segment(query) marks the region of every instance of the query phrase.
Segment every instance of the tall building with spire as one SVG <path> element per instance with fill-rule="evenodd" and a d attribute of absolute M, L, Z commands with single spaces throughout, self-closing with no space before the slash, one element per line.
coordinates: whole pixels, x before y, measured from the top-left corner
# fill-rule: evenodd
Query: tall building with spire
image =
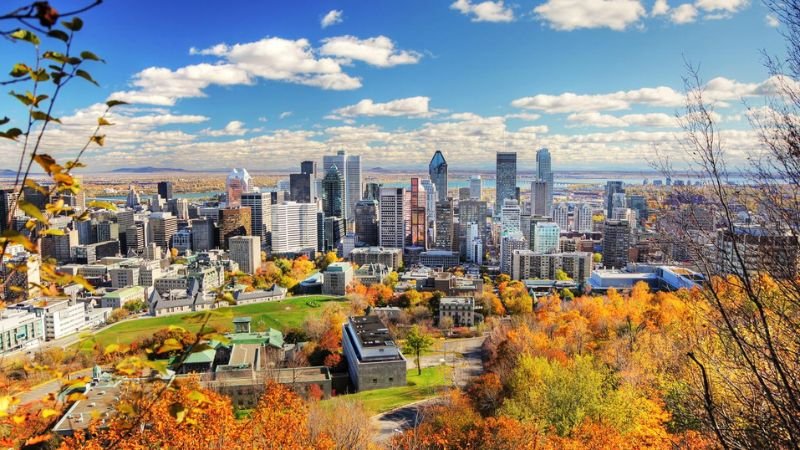
<path fill-rule="evenodd" d="M 516 152 L 497 152 L 496 159 L 496 192 L 495 211 L 498 216 L 503 204 L 503 200 L 508 199 L 516 199 L 517 165 L 517 156 Z"/>
<path fill-rule="evenodd" d="M 537 179 L 546 182 L 545 197 L 545 201 L 544 210 L 549 213 L 553 206 L 553 197 L 554 179 L 552 170 L 551 157 L 549 150 L 546 148 L 542 148 L 536 152 L 537 174 Z"/>
<path fill-rule="evenodd" d="M 130 208 L 134 208 L 141 203 L 141 199 L 134 186 L 135 185 L 130 185 L 129 190 L 126 201 L 126 207 Z"/>
<path fill-rule="evenodd" d="M 335 155 L 323 155 L 323 173 L 327 174 L 331 166 L 335 165 L 338 169 L 344 180 L 345 189 L 344 196 L 344 203 L 345 207 L 342 217 L 349 221 L 354 216 L 356 203 L 362 199 L 362 173 L 360 156 L 356 155 L 347 155 L 346 151 L 341 150 Z"/>
<path fill-rule="evenodd" d="M 346 206 L 344 202 L 345 196 L 345 181 L 338 167 L 334 164 L 329 167 L 322 181 L 323 193 L 322 202 L 323 211 L 326 217 L 344 217 L 344 210 Z"/>
<path fill-rule="evenodd" d="M 448 168 L 447 163 L 441 151 L 437 150 L 434 154 L 429 164 L 429 173 L 430 179 L 436 188 L 438 198 L 437 201 L 441 202 L 446 201 L 447 197 L 448 181 Z"/>

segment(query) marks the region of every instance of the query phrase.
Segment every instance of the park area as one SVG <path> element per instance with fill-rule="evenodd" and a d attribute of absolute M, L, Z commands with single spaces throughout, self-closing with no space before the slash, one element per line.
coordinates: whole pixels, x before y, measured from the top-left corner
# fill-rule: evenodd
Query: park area
<path fill-rule="evenodd" d="M 263 331 L 270 327 L 282 331 L 301 326 L 305 319 L 320 314 L 327 303 L 341 301 L 339 297 L 323 296 L 304 296 L 279 301 L 228 307 L 215 309 L 208 321 L 208 327 L 218 327 L 223 330 L 231 330 L 232 317 L 251 316 L 253 331 Z M 195 312 L 127 320 L 111 326 L 94 335 L 94 339 L 102 346 L 110 344 L 129 344 L 144 337 L 152 335 L 157 331 L 170 326 L 180 326 L 191 332 L 199 331 L 208 311 Z"/>
<path fill-rule="evenodd" d="M 422 369 L 422 374 L 418 375 L 417 368 L 407 371 L 407 385 L 405 386 L 365 391 L 340 397 L 335 397 L 328 401 L 335 408 L 337 401 L 350 400 L 356 400 L 361 402 L 370 413 L 377 414 L 392 410 L 405 405 L 438 396 L 444 386 L 452 386 L 452 367 L 441 365 Z"/>

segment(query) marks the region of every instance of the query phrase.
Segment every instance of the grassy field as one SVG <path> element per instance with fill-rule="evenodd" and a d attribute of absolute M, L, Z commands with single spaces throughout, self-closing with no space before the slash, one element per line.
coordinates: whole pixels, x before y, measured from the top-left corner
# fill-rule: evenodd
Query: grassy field
<path fill-rule="evenodd" d="M 409 370 L 407 374 L 407 386 L 365 391 L 354 394 L 334 398 L 328 401 L 334 408 L 337 401 L 345 399 L 352 399 L 361 401 L 367 409 L 374 414 L 385 412 L 410 403 L 434 397 L 440 392 L 441 388 L 452 385 L 451 373 L 453 368 L 446 366 L 437 366 L 423 369 L 421 375 L 417 375 L 417 369 Z"/>
<path fill-rule="evenodd" d="M 212 316 L 208 323 L 227 329 L 232 329 L 232 317 L 248 316 L 252 318 L 252 326 L 255 331 L 262 331 L 270 327 L 284 331 L 289 328 L 300 326 L 307 317 L 320 314 L 326 303 L 339 301 L 337 297 L 321 296 L 303 296 L 275 302 L 260 303 L 217 309 L 222 314 Z M 96 334 L 95 338 L 102 346 L 114 343 L 127 344 L 174 324 L 183 327 L 190 331 L 196 331 L 201 327 L 198 318 L 203 312 L 168 315 L 160 317 L 138 319 L 121 322 Z"/>

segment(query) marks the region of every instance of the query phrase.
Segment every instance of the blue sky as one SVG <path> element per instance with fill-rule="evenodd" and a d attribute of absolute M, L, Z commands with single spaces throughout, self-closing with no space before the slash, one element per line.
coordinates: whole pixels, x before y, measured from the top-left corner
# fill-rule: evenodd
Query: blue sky
<path fill-rule="evenodd" d="M 242 165 L 251 170 L 295 169 L 301 159 L 321 159 L 322 153 L 343 148 L 362 155 L 366 167 L 423 168 L 435 149 L 441 148 L 453 168 L 487 168 L 496 150 L 517 150 L 525 162 L 543 145 L 551 148 L 555 169 L 628 169 L 646 166 L 656 147 L 680 157 L 679 132 L 673 116 L 680 111 L 684 59 L 700 65 L 733 158 L 742 158 L 757 145 L 747 123 L 742 100 L 755 107 L 764 106 L 763 94 L 773 93 L 759 51 L 781 54 L 784 44 L 764 5 L 744 0 L 540 0 L 510 2 L 488 1 L 324 1 L 292 2 L 109 2 L 84 15 L 86 26 L 77 46 L 93 50 L 109 62 L 91 70 L 101 88 L 82 83 L 71 85 L 58 108 L 64 124 L 48 141 L 48 151 L 67 158 L 94 123 L 102 102 L 111 97 L 129 100 L 133 105 L 116 112 L 103 149 L 93 148 L 86 159 L 96 170 L 144 165 L 215 169 Z M 3 43 L 3 52 L 16 60 L 30 59 L 29 46 Z M 5 99 L 2 112 L 19 121 L 20 110 Z M 4 142 L 0 154 L 13 155 L 19 149 Z M 53 3 L 63 11 L 81 2 Z"/>

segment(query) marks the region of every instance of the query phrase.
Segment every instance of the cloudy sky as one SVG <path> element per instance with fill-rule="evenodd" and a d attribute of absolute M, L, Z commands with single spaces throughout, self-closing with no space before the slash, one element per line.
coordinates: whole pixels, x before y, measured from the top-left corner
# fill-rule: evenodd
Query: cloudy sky
<path fill-rule="evenodd" d="M 243 166 L 251 170 L 294 169 L 303 159 L 321 159 L 322 153 L 342 149 L 362 155 L 364 167 L 423 168 L 436 148 L 442 150 L 453 169 L 489 169 L 498 150 L 518 151 L 523 169 L 533 165 L 535 149 L 549 147 L 556 169 L 634 169 L 646 167 L 656 152 L 679 155 L 677 120 L 683 105 L 682 81 L 685 60 L 699 65 L 732 158 L 740 160 L 757 145 L 747 123 L 748 107 L 759 109 L 775 88 L 762 65 L 761 50 L 780 55 L 783 47 L 776 20 L 760 2 L 744 0 L 561 0 L 473 1 L 469 0 L 178 2 L 140 0 L 108 3 L 84 15 L 86 28 L 79 34 L 77 48 L 93 50 L 108 61 L 90 70 L 100 88 L 78 80 L 63 95 L 55 113 L 64 123 L 46 138 L 46 150 L 63 159 L 75 154 L 92 129 L 106 99 L 122 99 L 132 104 L 113 113 L 104 148 L 92 146 L 85 159 L 92 170 L 145 166 L 217 169 Z M 5 63 L 30 60 L 30 46 L 1 42 Z M 20 125 L 23 110 L 8 97 L 1 102 L 3 113 Z M 5 142 L 0 145 L 0 161 L 12 161 L 20 147 Z"/>

